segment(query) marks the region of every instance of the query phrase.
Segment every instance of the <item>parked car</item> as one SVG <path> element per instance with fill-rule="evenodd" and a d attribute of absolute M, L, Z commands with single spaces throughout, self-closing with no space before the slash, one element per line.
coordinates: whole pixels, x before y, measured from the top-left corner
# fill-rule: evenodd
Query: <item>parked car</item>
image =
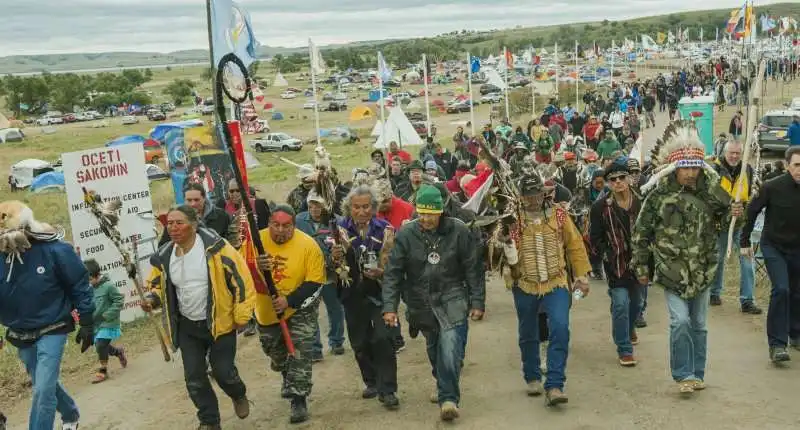
<path fill-rule="evenodd" d="M 451 104 L 447 106 L 446 112 L 449 114 L 461 113 L 470 111 L 470 104 L 466 101 L 462 101 L 460 102 L 456 102 Z"/>
<path fill-rule="evenodd" d="M 160 106 L 161 110 L 165 112 L 172 112 L 176 109 L 173 103 L 162 103 Z"/>
<path fill-rule="evenodd" d="M 315 100 L 310 100 L 306 102 L 305 102 L 303 106 L 303 109 L 314 109 L 317 104 Z"/>
<path fill-rule="evenodd" d="M 124 125 L 130 125 L 139 123 L 139 118 L 135 116 L 131 115 L 126 115 L 128 116 L 123 116 L 121 119 L 121 124 Z"/>
<path fill-rule="evenodd" d="M 163 112 L 159 111 L 150 111 L 147 116 L 150 121 L 161 121 L 166 120 L 166 116 Z"/>
<path fill-rule="evenodd" d="M 70 113 L 62 116 L 62 121 L 65 123 L 72 123 L 77 121 L 77 118 L 75 114 L 74 113 Z"/>
<path fill-rule="evenodd" d="M 43 117 L 38 119 L 37 119 L 35 123 L 39 126 L 46 126 L 56 124 L 63 124 L 63 119 L 60 117 Z"/>
<path fill-rule="evenodd" d="M 281 99 L 295 99 L 297 96 L 297 94 L 293 92 L 285 91 L 287 92 L 284 92 L 280 95 Z"/>
<path fill-rule="evenodd" d="M 490 93 L 481 97 L 480 101 L 483 103 L 498 103 L 502 101 L 503 100 L 503 96 L 499 93 Z"/>
<path fill-rule="evenodd" d="M 23 131 L 18 128 L 7 128 L 5 129 L 0 129 L 0 143 L 4 143 L 19 142 L 23 141 L 25 137 Z"/>
<path fill-rule="evenodd" d="M 304 145 L 300 139 L 294 138 L 285 133 L 278 133 L 268 133 L 266 136 L 253 139 L 249 142 L 250 147 L 258 152 L 277 151 L 300 151 Z"/>
<path fill-rule="evenodd" d="M 345 101 L 341 101 L 337 100 L 330 103 L 329 104 L 325 110 L 333 112 L 346 111 L 347 109 L 347 104 Z"/>
<path fill-rule="evenodd" d="M 214 113 L 215 109 L 215 105 L 203 105 L 200 109 L 200 113 L 203 115 L 210 115 Z"/>
<path fill-rule="evenodd" d="M 800 115 L 800 110 L 777 110 L 767 112 L 760 121 L 758 127 L 760 148 L 775 151 L 784 151 L 789 146 L 789 142 L 786 137 L 789 125 L 792 123 L 794 115 Z"/>
<path fill-rule="evenodd" d="M 104 115 L 94 110 L 90 110 L 83 113 L 88 117 L 91 116 L 93 120 L 94 119 L 103 119 L 104 117 Z"/>
<path fill-rule="evenodd" d="M 794 98 L 793 98 L 789 106 L 789 110 L 798 111 L 800 111 L 800 97 L 796 97 Z"/>
<path fill-rule="evenodd" d="M 479 91 L 481 95 L 485 95 L 491 93 L 501 93 L 502 91 L 500 87 L 490 84 L 485 84 L 480 87 Z"/>

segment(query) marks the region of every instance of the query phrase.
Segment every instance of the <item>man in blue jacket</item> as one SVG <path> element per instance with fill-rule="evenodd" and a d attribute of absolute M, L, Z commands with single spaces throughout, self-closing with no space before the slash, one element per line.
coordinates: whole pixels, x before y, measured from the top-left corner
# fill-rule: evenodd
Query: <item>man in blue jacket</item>
<path fill-rule="evenodd" d="M 33 384 L 33 395 L 28 429 L 33 430 L 53 430 L 56 410 L 60 413 L 63 422 L 62 429 L 73 430 L 78 428 L 79 412 L 76 404 L 58 380 L 61 362 L 68 336 L 76 327 L 71 313 L 74 308 L 80 314 L 80 326 L 76 340 L 84 353 L 93 343 L 93 291 L 88 280 L 88 273 L 70 244 L 61 240 L 63 232 L 48 225 L 35 221 L 31 210 L 21 202 L 0 202 L 0 235 L 7 236 L 0 241 L 0 318 L 0 324 L 6 327 L 5 339 L 18 348 L 18 356 L 24 364 Z"/>
<path fill-rule="evenodd" d="M 800 115 L 796 114 L 793 117 L 793 121 L 788 128 L 786 137 L 789 141 L 789 146 L 800 145 Z"/>

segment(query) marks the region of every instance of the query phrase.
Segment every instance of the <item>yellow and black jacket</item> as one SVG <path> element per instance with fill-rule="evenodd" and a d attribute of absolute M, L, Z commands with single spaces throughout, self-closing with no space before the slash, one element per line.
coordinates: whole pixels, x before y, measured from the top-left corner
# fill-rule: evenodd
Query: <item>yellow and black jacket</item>
<path fill-rule="evenodd" d="M 214 339 L 233 331 L 237 325 L 245 325 L 252 317 L 256 295 L 253 281 L 245 261 L 236 249 L 214 232 L 202 227 L 197 232 L 204 245 L 208 272 L 209 290 L 207 312 L 208 327 Z M 150 259 L 152 269 L 149 279 L 149 285 L 151 289 L 151 297 L 154 301 L 155 307 L 164 306 L 162 316 L 174 349 L 179 348 L 177 329 L 179 317 L 177 293 L 175 287 L 170 278 L 170 260 L 175 244 L 170 241 L 163 245 Z"/>

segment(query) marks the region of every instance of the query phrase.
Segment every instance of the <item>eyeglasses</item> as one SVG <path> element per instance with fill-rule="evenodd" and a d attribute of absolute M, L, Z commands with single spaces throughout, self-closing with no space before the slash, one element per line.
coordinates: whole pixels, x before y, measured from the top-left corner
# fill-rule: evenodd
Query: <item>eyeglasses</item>
<path fill-rule="evenodd" d="M 619 175 L 621 176 L 617 176 L 608 178 L 608 181 L 611 182 L 623 181 L 627 179 L 627 175 Z"/>
<path fill-rule="evenodd" d="M 238 193 L 241 191 L 238 189 L 230 189 L 227 191 L 232 192 Z"/>

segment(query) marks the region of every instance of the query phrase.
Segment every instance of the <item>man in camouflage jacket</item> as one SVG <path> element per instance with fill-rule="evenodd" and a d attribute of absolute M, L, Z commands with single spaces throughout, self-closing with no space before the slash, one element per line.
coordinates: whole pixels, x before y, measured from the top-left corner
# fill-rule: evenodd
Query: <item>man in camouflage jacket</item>
<path fill-rule="evenodd" d="M 717 252 L 726 252 L 717 248 L 717 239 L 720 226 L 726 226 L 729 213 L 739 217 L 742 212 L 741 204 L 731 205 L 731 198 L 719 185 L 720 179 L 711 168 L 691 167 L 678 167 L 666 175 L 655 175 L 652 182 L 659 185 L 647 195 L 634 228 L 632 239 L 633 258 L 631 264 L 641 285 L 649 283 L 648 262 L 652 254 L 655 262 L 653 285 L 664 288 L 670 317 L 670 361 L 672 377 L 679 385 L 680 392 L 685 394 L 704 389 L 707 336 L 706 320 L 709 303 L 710 289 L 714 280 L 717 267 Z"/>

